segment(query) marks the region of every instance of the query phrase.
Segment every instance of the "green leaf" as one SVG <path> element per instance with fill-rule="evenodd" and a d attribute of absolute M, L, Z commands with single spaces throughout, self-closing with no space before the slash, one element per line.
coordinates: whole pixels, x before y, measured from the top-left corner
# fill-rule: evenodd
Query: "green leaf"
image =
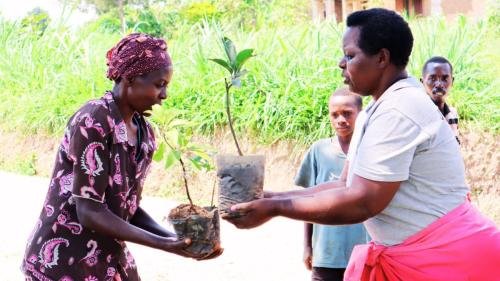
<path fill-rule="evenodd" d="M 236 71 L 239 71 L 246 61 L 250 58 L 254 56 L 253 51 L 255 50 L 251 49 L 244 49 L 237 54 L 236 59 Z"/>
<path fill-rule="evenodd" d="M 199 150 L 192 150 L 192 153 L 196 156 L 207 161 L 210 161 L 211 159 L 211 158 L 205 151 Z"/>
<path fill-rule="evenodd" d="M 226 69 L 231 73 L 233 72 L 233 71 L 229 64 L 225 60 L 219 59 L 208 59 L 220 65 Z"/>
<path fill-rule="evenodd" d="M 248 71 L 244 69 L 242 70 L 241 70 L 235 73 L 232 77 L 235 78 L 239 78 L 243 76 L 248 73 Z"/>
<path fill-rule="evenodd" d="M 169 169 L 170 168 L 178 161 L 179 161 L 180 157 L 179 157 L 180 155 L 178 151 L 172 150 L 171 150 L 169 154 L 167 156 L 165 162 L 165 169 Z"/>
<path fill-rule="evenodd" d="M 215 154 L 215 151 L 216 149 L 208 145 L 197 144 L 195 143 L 190 143 L 188 147 L 187 146 L 188 151 L 198 154 L 204 158 L 211 160 L 212 158 L 213 157 L 209 156 L 210 153 Z"/>
<path fill-rule="evenodd" d="M 200 162 L 197 158 L 191 158 L 189 159 L 192 165 L 195 169 L 199 171 L 200 170 L 202 169 L 202 166 Z"/>
<path fill-rule="evenodd" d="M 165 144 L 161 142 L 158 148 L 154 154 L 153 156 L 153 160 L 157 162 L 161 161 L 163 159 L 165 150 Z"/>
<path fill-rule="evenodd" d="M 179 147 L 179 149 L 181 149 L 185 147 L 188 143 L 188 139 L 182 134 L 178 134 L 178 142 L 177 140 Z"/>
<path fill-rule="evenodd" d="M 195 155 L 189 159 L 194 167 L 199 170 L 203 169 L 207 171 L 212 170 L 215 168 L 211 165 L 210 161 L 207 161 L 207 160 Z"/>
<path fill-rule="evenodd" d="M 174 119 L 176 120 L 172 120 L 169 124 L 170 127 L 174 127 L 187 126 L 189 125 L 190 127 L 192 124 L 193 123 L 186 120 L 180 119 Z"/>
<path fill-rule="evenodd" d="M 222 40 L 223 42 L 224 48 L 229 61 L 229 64 L 233 67 L 231 67 L 233 71 L 236 64 L 236 49 L 233 43 L 229 38 L 225 37 L 224 36 Z"/>
<path fill-rule="evenodd" d="M 167 140 L 171 145 L 175 145 L 178 144 L 178 138 L 179 132 L 175 129 L 171 129 L 165 133 L 165 137 Z"/>

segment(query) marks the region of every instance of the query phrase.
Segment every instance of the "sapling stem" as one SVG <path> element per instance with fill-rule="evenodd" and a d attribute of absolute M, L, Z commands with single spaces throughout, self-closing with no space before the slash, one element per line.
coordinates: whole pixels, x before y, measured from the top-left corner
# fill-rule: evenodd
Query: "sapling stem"
<path fill-rule="evenodd" d="M 179 155 L 179 157 L 178 161 L 180 162 L 182 170 L 183 179 L 187 197 L 190 203 L 191 209 L 194 205 L 193 202 L 191 198 L 188 186 L 187 179 L 187 173 L 184 162 L 181 155 Z M 175 150 L 175 148 L 169 143 L 164 135 L 162 135 L 163 138 L 165 143 L 173 150 Z"/>
<path fill-rule="evenodd" d="M 228 119 L 228 121 L 231 133 L 237 149 L 240 156 L 243 156 L 243 154 L 238 143 L 235 132 L 233 127 L 231 114 L 230 109 L 230 89 L 232 86 L 232 85 L 230 82 L 229 84 L 226 77 L 225 79 L 226 99 L 226 111 Z"/>

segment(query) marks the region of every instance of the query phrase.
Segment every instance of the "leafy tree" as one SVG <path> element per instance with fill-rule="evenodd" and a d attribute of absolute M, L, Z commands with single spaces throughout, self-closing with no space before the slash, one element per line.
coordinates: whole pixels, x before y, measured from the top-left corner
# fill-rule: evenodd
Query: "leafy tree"
<path fill-rule="evenodd" d="M 186 19 L 191 22 L 198 22 L 204 18 L 216 18 L 220 16 L 220 12 L 218 11 L 216 6 L 209 2 L 196 2 L 185 6 L 181 12 Z"/>
<path fill-rule="evenodd" d="M 32 10 L 22 19 L 21 24 L 24 28 L 28 29 L 31 32 L 36 34 L 40 36 L 44 33 L 50 22 L 50 17 L 47 11 L 41 9 L 41 8 L 37 7 Z"/>
<path fill-rule="evenodd" d="M 126 29 L 125 14 L 125 6 L 130 5 L 138 6 L 147 9 L 151 4 L 156 3 L 164 3 L 166 0 L 60 0 L 67 4 L 71 4 L 76 6 L 82 10 L 87 10 L 90 8 L 94 8 L 96 12 L 100 15 L 104 14 L 116 9 L 118 12 L 120 20 L 120 24 L 122 33 L 125 33 Z"/>

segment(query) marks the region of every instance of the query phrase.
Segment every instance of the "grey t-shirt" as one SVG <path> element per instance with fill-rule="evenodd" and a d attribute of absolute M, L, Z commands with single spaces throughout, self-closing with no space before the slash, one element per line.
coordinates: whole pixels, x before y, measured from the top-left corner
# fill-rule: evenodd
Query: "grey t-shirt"
<path fill-rule="evenodd" d="M 362 114 L 358 115 L 348 157 L 350 165 L 347 180 L 347 186 L 351 186 L 353 174 L 370 180 L 390 182 L 401 181 L 400 187 L 389 205 L 379 214 L 365 221 L 365 227 L 375 242 L 386 245 L 400 244 L 408 237 L 418 232 L 459 205 L 463 203 L 469 190 L 465 182 L 464 164 L 454 135 L 447 122 L 416 79 L 410 77 L 399 81 L 392 85 L 376 102 L 372 101 Z"/>

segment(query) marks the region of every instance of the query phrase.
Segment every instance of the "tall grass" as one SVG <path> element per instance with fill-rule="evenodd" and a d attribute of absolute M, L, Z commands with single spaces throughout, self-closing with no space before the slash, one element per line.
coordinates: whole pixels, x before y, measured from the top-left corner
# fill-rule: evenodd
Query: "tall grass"
<path fill-rule="evenodd" d="M 185 110 L 184 117 L 197 122 L 199 133 L 209 134 L 225 124 L 223 71 L 206 59 L 221 56 L 218 36 L 223 34 L 231 38 L 239 48 L 254 48 L 258 55 L 246 66 L 250 73 L 243 79 L 243 87 L 235 91 L 233 103 L 236 129 L 268 144 L 283 139 L 295 139 L 307 143 L 330 134 L 327 112 L 327 98 L 331 92 L 342 85 L 338 61 L 341 56 L 341 41 L 343 26 L 331 23 L 316 25 L 305 23 L 293 26 L 271 26 L 244 32 L 235 25 L 204 22 L 196 25 L 183 24 L 177 27 L 177 36 L 167 43 L 175 65 L 175 72 L 165 107 L 173 107 Z M 87 99 L 99 96 L 113 85 L 105 78 L 104 53 L 119 39 L 119 35 L 106 33 L 90 28 L 84 28 L 75 33 L 64 30 L 49 29 L 41 38 L 25 34 L 19 26 L 1 20 L 0 25 L 0 128 L 7 130 L 22 130 L 27 134 L 42 132 L 57 134 L 61 132 L 68 117 Z M 440 55 L 448 57 L 454 64 L 455 83 L 450 99 L 451 103 L 457 107 L 462 118 L 475 121 L 481 128 L 498 132 L 500 99 L 498 93 L 499 55 L 493 46 L 499 42 L 498 26 L 495 21 L 469 22 L 462 18 L 455 22 L 447 23 L 440 19 L 410 20 L 415 39 L 415 46 L 408 69 L 415 77 L 420 77 L 421 65 L 429 56 Z M 162 123 L 161 118 L 153 117 L 154 122 Z"/>
<path fill-rule="evenodd" d="M 44 36 L 39 37 L 26 32 L 18 25 L 6 22 L 1 22 L 0 43 L 0 88 L 0 109 L 1 125 L 4 129 L 21 130 L 29 134 L 37 132 L 60 133 L 68 118 L 79 105 L 89 98 L 101 95 L 104 89 L 109 88 L 103 75 L 105 68 L 103 58 L 107 47 L 111 46 L 118 37 L 94 32 L 86 32 L 76 33 L 65 30 L 47 30 Z"/>
<path fill-rule="evenodd" d="M 183 37 L 171 43 L 173 57 L 178 59 L 179 74 L 175 74 L 169 105 L 186 108 L 188 116 L 199 124 L 202 132 L 213 132 L 218 125 L 225 124 L 223 101 L 224 85 L 223 81 L 224 73 L 206 59 L 212 57 L 220 57 L 220 49 L 217 38 L 222 32 L 237 42 L 238 48 L 254 48 L 258 54 L 248 65 L 249 74 L 244 80 L 243 87 L 235 91 L 233 104 L 236 127 L 244 131 L 257 134 L 262 141 L 270 142 L 285 138 L 299 138 L 314 139 L 320 136 L 329 134 L 329 126 L 326 118 L 327 112 L 326 100 L 331 91 L 341 85 L 340 72 L 337 66 L 337 61 L 340 56 L 340 49 L 330 46 L 339 46 L 341 33 L 336 25 L 308 26 L 269 29 L 243 33 L 237 30 L 227 30 L 221 31 L 219 27 L 212 25 L 206 25 L 193 28 L 192 32 L 197 35 Z M 186 49 L 180 46 L 193 46 Z"/>

